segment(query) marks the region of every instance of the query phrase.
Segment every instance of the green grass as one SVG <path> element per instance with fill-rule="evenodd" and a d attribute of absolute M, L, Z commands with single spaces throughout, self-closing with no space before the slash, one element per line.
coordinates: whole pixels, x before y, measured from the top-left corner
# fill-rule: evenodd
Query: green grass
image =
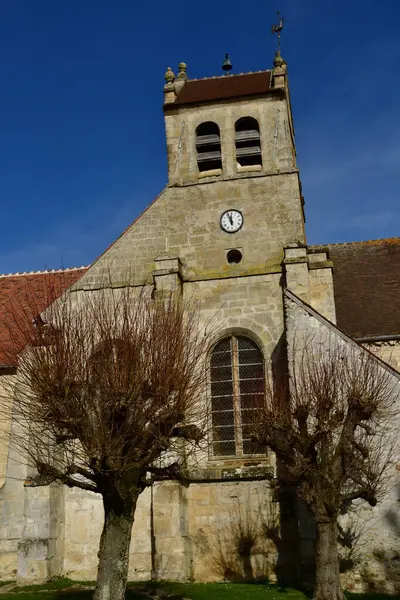
<path fill-rule="evenodd" d="M 220 583 L 194 583 L 188 584 L 168 582 L 147 584 L 149 588 L 160 589 L 177 596 L 182 596 L 191 600 L 307 600 L 306 595 L 297 590 L 287 588 L 284 590 L 278 586 L 269 584 L 245 583 L 236 584 Z M 131 589 L 140 588 L 140 584 L 135 584 Z M 126 600 L 131 600 L 128 594 Z"/>
<path fill-rule="evenodd" d="M 94 592 L 88 590 L 84 592 L 68 593 L 57 591 L 53 593 L 46 591 L 11 593 L 0 594 L 1 600 L 91 600 Z M 144 600 L 143 596 L 136 599 L 138 600 Z"/>
<path fill-rule="evenodd" d="M 42 585 L 33 585 L 17 586 L 13 588 L 14 593 L 15 592 L 42 591 L 45 590 L 63 590 L 77 584 L 69 579 L 63 578 L 59 578 Z M 79 585 L 85 585 L 85 583 L 79 583 Z M 89 585 L 93 585 L 90 582 Z"/>
<path fill-rule="evenodd" d="M 144 590 L 162 590 L 168 594 L 173 595 L 174 600 L 182 598 L 193 600 L 306 600 L 311 596 L 293 588 L 283 588 L 279 586 L 266 583 L 244 584 L 211 583 L 207 584 L 195 583 L 191 584 L 168 582 L 153 583 L 130 583 L 127 591 L 126 600 L 149 600 L 149 596 L 140 592 Z M 93 589 L 79 589 L 80 586 L 94 585 L 89 582 L 75 582 L 65 579 L 61 579 L 39 586 L 25 586 L 15 587 L 12 592 L 2 593 L 0 589 L 0 600 L 91 600 L 93 593 Z M 356 594 L 346 593 L 347 600 L 392 600 L 396 597 L 374 594 Z"/>

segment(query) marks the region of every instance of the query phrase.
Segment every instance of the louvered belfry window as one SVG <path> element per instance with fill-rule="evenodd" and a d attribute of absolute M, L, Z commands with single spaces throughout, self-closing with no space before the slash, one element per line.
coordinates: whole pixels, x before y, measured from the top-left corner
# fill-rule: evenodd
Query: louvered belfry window
<path fill-rule="evenodd" d="M 262 158 L 259 126 L 257 120 L 251 117 L 243 117 L 236 122 L 235 127 L 236 160 L 239 166 L 243 167 L 257 165 L 262 165 Z"/>
<path fill-rule="evenodd" d="M 256 417 L 256 413 L 261 408 L 265 392 L 265 379 L 263 357 L 258 347 L 251 339 L 241 336 L 232 336 L 223 339 L 217 343 L 212 352 L 210 366 L 211 395 L 212 442 L 213 456 L 242 456 L 257 453 L 257 449 L 249 438 L 251 425 Z"/>
<path fill-rule="evenodd" d="M 220 131 L 218 125 L 213 122 L 206 122 L 199 125 L 196 130 L 196 143 L 198 167 L 200 172 L 217 169 L 222 169 L 221 147 L 220 140 Z"/>

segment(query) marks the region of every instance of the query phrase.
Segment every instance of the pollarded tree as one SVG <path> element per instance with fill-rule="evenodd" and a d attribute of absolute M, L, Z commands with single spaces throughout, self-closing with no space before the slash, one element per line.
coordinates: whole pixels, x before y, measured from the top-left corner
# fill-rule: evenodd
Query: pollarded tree
<path fill-rule="evenodd" d="M 291 360 L 285 376 L 280 375 L 268 389 L 263 405 L 257 413 L 257 422 L 252 427 L 252 436 L 257 443 L 274 451 L 290 481 L 296 483 L 299 496 L 303 499 L 314 517 L 317 532 L 316 547 L 316 575 L 315 600 L 343 600 L 339 571 L 337 519 L 339 515 L 353 500 L 362 499 L 375 507 L 379 493 L 383 491 L 396 440 L 393 429 L 393 419 L 396 403 L 399 399 L 399 382 L 396 373 L 374 356 L 354 344 L 339 342 L 331 338 L 322 342 L 315 338 L 301 344 L 295 340 L 290 349 Z"/>
<path fill-rule="evenodd" d="M 132 525 L 139 495 L 153 479 L 178 478 L 190 445 L 199 442 L 204 432 L 206 413 L 202 395 L 204 391 L 204 354 L 209 340 L 200 326 L 196 308 L 170 295 L 155 300 L 145 291 L 138 294 L 129 288 L 66 295 L 51 304 L 42 316 L 36 315 L 34 329 L 26 328 L 28 314 L 15 313 L 10 326 L 10 336 L 14 350 L 26 346 L 19 358 L 15 391 L 14 418 L 18 424 L 12 440 L 29 458 L 38 473 L 29 480 L 28 485 L 47 485 L 55 481 L 101 494 L 104 507 L 104 524 L 100 542 L 98 576 L 94 600 L 122 600 L 125 596 Z"/>

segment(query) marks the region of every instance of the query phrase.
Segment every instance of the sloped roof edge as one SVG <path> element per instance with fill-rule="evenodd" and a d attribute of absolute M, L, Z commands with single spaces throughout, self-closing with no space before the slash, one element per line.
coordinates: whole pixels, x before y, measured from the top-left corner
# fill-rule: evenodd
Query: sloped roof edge
<path fill-rule="evenodd" d="M 281 89 L 278 90 L 271 87 L 272 74 L 271 70 L 261 71 L 237 74 L 226 76 L 209 77 L 201 79 L 189 79 L 179 92 L 174 102 L 169 102 L 164 105 L 164 111 L 168 111 L 174 108 L 179 108 L 190 105 L 214 102 L 231 99 L 277 93 L 282 93 Z"/>
<path fill-rule="evenodd" d="M 82 271 L 86 272 L 90 265 L 86 265 L 79 267 L 74 267 L 55 269 L 40 270 L 36 271 L 14 272 L 0 274 L 0 278 L 19 277 L 31 276 L 40 275 L 49 275 L 61 273 L 68 273 L 73 272 Z"/>
<path fill-rule="evenodd" d="M 329 247 L 337 247 L 366 245 L 395 244 L 393 243 L 400 244 L 400 236 L 384 238 L 376 238 L 372 239 L 351 241 L 337 242 L 331 242 L 319 244 L 312 244 L 308 246 L 310 250 L 314 250 L 329 249 Z"/>
<path fill-rule="evenodd" d="M 345 341 L 353 346 L 361 349 L 368 354 L 384 368 L 388 372 L 395 377 L 400 380 L 400 372 L 395 369 L 383 360 L 349 336 L 340 329 L 332 322 L 292 292 L 286 288 L 284 290 L 284 296 L 288 298 L 294 302 L 309 314 L 325 325 L 329 329 L 338 335 Z"/>
<path fill-rule="evenodd" d="M 79 267 L 66 269 L 10 274 L 0 276 L 0 369 L 10 369 L 16 366 L 18 353 L 23 347 L 23 339 L 19 351 L 17 347 L 17 340 L 12 341 L 10 334 L 10 325 L 15 317 L 31 328 L 31 318 L 40 313 L 54 300 L 70 289 L 87 271 L 87 267 Z"/>
<path fill-rule="evenodd" d="M 128 225 L 114 241 L 110 244 L 106 248 L 89 266 L 85 274 L 89 273 L 91 268 L 96 265 L 103 256 L 118 242 L 133 225 L 139 221 L 142 217 L 157 201 L 164 193 L 166 188 L 164 188 L 142 212 Z M 78 279 L 76 283 L 80 282 Z M 70 287 L 73 288 L 73 286 Z"/>

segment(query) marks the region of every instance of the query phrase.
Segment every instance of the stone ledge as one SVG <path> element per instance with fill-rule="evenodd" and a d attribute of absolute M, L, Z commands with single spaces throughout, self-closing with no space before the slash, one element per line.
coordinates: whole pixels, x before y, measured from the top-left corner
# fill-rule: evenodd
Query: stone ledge
<path fill-rule="evenodd" d="M 308 257 L 306 256 L 299 256 L 301 257 L 285 258 L 283 262 L 286 265 L 302 263 L 309 263 Z"/>
<path fill-rule="evenodd" d="M 180 275 L 180 269 L 178 268 L 166 268 L 168 269 L 163 269 L 153 270 L 151 274 L 153 277 L 156 276 L 163 276 L 172 274 L 176 274 Z"/>
<path fill-rule="evenodd" d="M 270 480 L 274 479 L 274 468 L 270 465 L 257 465 L 255 466 L 229 467 L 220 466 L 213 468 L 208 468 L 200 469 L 192 473 L 190 477 L 190 482 L 213 482 L 240 480 Z"/>
<path fill-rule="evenodd" d="M 260 178 L 264 177 L 267 178 L 273 176 L 289 175 L 298 174 L 299 170 L 295 167 L 285 168 L 272 170 L 238 172 L 233 176 L 222 174 L 218 176 L 215 175 L 208 178 L 206 177 L 199 181 L 196 175 L 196 180 L 185 181 L 179 182 L 175 181 L 167 184 L 166 188 L 181 187 L 198 186 L 210 184 L 216 181 L 231 181 L 248 178 Z"/>
<path fill-rule="evenodd" d="M 333 269 L 333 261 L 331 260 L 325 260 L 327 261 L 323 261 L 314 263 L 309 263 L 309 269 L 312 270 L 323 269 L 328 268 Z"/>

